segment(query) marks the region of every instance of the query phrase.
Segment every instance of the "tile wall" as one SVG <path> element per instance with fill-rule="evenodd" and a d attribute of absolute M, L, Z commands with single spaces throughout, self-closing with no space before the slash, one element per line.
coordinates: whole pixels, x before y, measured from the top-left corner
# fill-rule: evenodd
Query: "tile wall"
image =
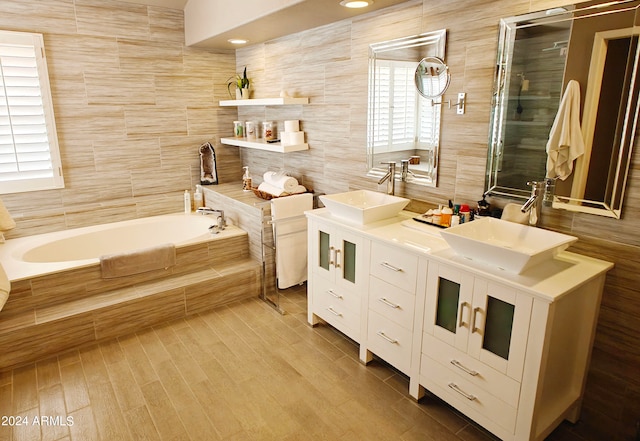
<path fill-rule="evenodd" d="M 207 141 L 215 143 L 235 114 L 235 109 L 217 107 L 218 100 L 227 98 L 226 81 L 235 71 L 235 54 L 214 52 L 184 47 L 183 11 L 102 0 L 5 0 L 0 3 L 0 29 L 43 33 L 65 180 L 65 189 L 3 195 L 2 199 L 19 225 L 8 234 L 9 238 L 49 231 L 173 212 L 182 210 L 184 189 L 194 189 L 200 174 L 198 147 Z M 242 173 L 237 148 L 216 145 L 219 175 L 223 181 Z"/>
<path fill-rule="evenodd" d="M 237 70 L 246 67 L 255 84 L 254 93 L 257 97 L 277 96 L 283 88 L 294 95 L 310 97 L 310 105 L 281 108 L 241 108 L 240 119 L 275 120 L 300 119 L 310 147 L 309 151 L 280 155 L 242 149 L 242 161 L 258 175 L 268 169 L 286 169 L 308 186 L 327 193 L 359 188 L 385 189 L 366 177 L 367 54 L 370 43 L 446 28 L 448 32 L 446 60 L 452 73 L 451 85 L 445 99 L 455 99 L 458 92 L 467 92 L 467 113 L 457 116 L 454 109 L 443 109 L 439 181 L 436 189 L 408 185 L 399 189 L 404 196 L 443 204 L 449 199 L 471 203 L 480 199 L 483 188 L 499 18 L 563 5 L 565 1 L 493 0 L 413 0 L 392 8 L 245 48 L 237 51 Z M 640 160 L 636 150 L 627 191 L 623 220 L 616 220 L 597 216 L 545 210 L 543 214 L 544 226 L 580 236 L 574 251 L 612 261 L 617 265 L 607 277 L 579 431 L 587 440 L 635 440 L 640 411 L 640 348 L 637 337 L 640 331 L 640 183 L 637 179 Z M 492 200 L 498 205 L 506 201 Z"/>

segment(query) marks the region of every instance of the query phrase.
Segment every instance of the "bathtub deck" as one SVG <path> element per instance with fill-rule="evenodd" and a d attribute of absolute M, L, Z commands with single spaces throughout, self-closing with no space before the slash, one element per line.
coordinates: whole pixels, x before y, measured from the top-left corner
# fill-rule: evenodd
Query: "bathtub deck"
<path fill-rule="evenodd" d="M 60 273 L 14 282 L 9 300 L 0 314 L 0 371 L 71 349 L 136 332 L 146 327 L 210 310 L 225 304 L 250 297 L 259 297 L 261 265 L 249 256 L 248 239 L 246 234 L 177 249 L 177 265 L 167 270 L 160 270 L 114 279 L 101 279 L 99 266 L 79 269 L 71 273 Z"/>

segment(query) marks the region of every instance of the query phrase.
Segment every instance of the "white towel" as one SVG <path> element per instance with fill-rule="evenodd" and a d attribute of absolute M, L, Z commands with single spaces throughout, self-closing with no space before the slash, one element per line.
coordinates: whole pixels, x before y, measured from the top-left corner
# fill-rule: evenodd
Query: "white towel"
<path fill-rule="evenodd" d="M 10 291 L 11 287 L 10 282 L 1 264 L 0 265 L 0 312 L 5 304 L 8 298 Z"/>
<path fill-rule="evenodd" d="M 266 172 L 263 176 L 263 180 L 267 183 L 276 187 L 281 188 L 288 193 L 293 193 L 299 184 L 296 178 L 288 176 L 282 172 Z"/>
<path fill-rule="evenodd" d="M 296 194 L 305 193 L 307 190 L 305 186 L 299 185 L 296 186 L 293 191 L 289 192 L 283 189 L 284 188 L 277 187 L 266 182 L 264 182 L 258 185 L 258 190 L 265 192 L 277 197 L 283 196 L 287 196 L 292 194 Z"/>
<path fill-rule="evenodd" d="M 1 199 L 0 201 L 0 231 L 7 231 L 15 228 L 16 224 L 15 222 L 6 208 Z"/>
<path fill-rule="evenodd" d="M 276 247 L 276 273 L 279 289 L 284 289 L 301 283 L 307 280 L 307 220 L 303 217 L 304 211 L 313 209 L 313 197 L 312 193 L 305 193 L 271 200 L 271 213 L 273 222 L 274 240 Z"/>
<path fill-rule="evenodd" d="M 547 158 L 547 178 L 557 178 L 564 180 L 572 173 L 574 160 L 584 154 L 584 144 L 580 122 L 580 86 L 578 82 L 571 79 L 568 83 L 552 127 L 550 133 L 549 139 L 546 146 Z"/>

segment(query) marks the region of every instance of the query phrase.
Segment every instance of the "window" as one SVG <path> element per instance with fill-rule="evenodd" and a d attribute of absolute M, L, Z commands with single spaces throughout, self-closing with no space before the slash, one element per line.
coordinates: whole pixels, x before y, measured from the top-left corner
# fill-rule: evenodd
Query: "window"
<path fill-rule="evenodd" d="M 0 31 L 0 194 L 21 192 L 64 187 L 61 164 L 56 132 L 42 35 L 18 32 Z"/>
<path fill-rule="evenodd" d="M 371 116 L 374 130 L 372 134 L 374 147 L 377 152 L 387 152 L 418 149 L 432 150 L 438 143 L 440 106 L 433 106 L 430 100 L 425 99 L 418 94 L 415 88 L 414 77 L 417 62 L 377 60 L 374 78 L 375 97 L 380 99 L 374 103 Z"/>

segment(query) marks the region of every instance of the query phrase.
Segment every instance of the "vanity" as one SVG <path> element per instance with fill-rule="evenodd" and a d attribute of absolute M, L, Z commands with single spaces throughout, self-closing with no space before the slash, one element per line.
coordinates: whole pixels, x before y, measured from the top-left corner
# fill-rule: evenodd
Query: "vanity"
<path fill-rule="evenodd" d="M 396 215 L 362 224 L 335 215 L 327 208 L 308 211 L 308 321 L 312 326 L 324 321 L 358 343 L 361 362 L 368 363 L 376 355 L 410 378 L 410 396 L 419 400 L 427 389 L 503 440 L 545 439 L 564 419 L 574 422 L 578 419 L 606 272 L 613 267 L 611 263 L 565 251 L 518 274 L 477 259 L 471 260 L 456 254 L 441 236 L 439 228 L 414 221 L 415 212 L 401 211 Z"/>

